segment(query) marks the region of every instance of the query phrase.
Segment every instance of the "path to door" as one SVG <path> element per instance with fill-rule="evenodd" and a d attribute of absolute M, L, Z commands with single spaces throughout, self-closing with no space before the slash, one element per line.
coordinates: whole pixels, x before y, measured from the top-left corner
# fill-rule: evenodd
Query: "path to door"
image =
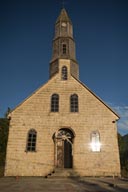
<path fill-rule="evenodd" d="M 116 185 L 117 185 L 114 189 L 113 185 L 113 180 L 109 178 L 84 178 L 78 179 L 72 178 L 60 178 L 62 179 L 56 178 L 48 178 L 46 179 L 42 177 L 24 177 L 17 179 L 13 177 L 7 177 L 5 178 L 0 178 L 0 191 L 3 192 L 113 192 L 127 192 L 128 190 L 128 181 L 124 181 L 120 180 L 116 181 Z"/>

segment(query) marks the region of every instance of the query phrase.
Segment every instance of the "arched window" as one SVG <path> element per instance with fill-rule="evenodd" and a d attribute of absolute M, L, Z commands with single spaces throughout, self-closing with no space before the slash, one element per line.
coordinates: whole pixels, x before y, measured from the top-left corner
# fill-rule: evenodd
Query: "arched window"
<path fill-rule="evenodd" d="M 71 94 L 70 101 L 70 111 L 73 112 L 78 112 L 78 98 L 77 94 L 73 94 L 72 96 Z"/>
<path fill-rule="evenodd" d="M 66 54 L 66 44 L 62 44 L 63 54 Z"/>
<path fill-rule="evenodd" d="M 59 95 L 57 94 L 53 94 L 51 98 L 51 112 L 58 112 L 59 110 Z"/>
<path fill-rule="evenodd" d="M 91 134 L 91 150 L 94 152 L 100 152 L 101 148 L 100 137 L 100 135 L 98 131 L 93 131 Z"/>
<path fill-rule="evenodd" d="M 26 151 L 28 151 L 32 152 L 36 151 L 36 144 L 37 134 L 36 130 L 32 129 L 30 131 L 29 129 L 27 141 Z"/>
<path fill-rule="evenodd" d="M 68 67 L 64 66 L 62 68 L 62 80 L 67 80 L 67 68 Z"/>

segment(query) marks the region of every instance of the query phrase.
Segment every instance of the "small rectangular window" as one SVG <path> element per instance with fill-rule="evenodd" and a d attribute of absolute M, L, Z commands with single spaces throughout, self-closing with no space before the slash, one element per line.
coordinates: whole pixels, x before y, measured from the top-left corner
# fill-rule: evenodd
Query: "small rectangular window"
<path fill-rule="evenodd" d="M 66 54 L 66 44 L 63 44 L 63 54 Z"/>
<path fill-rule="evenodd" d="M 67 80 L 67 68 L 68 67 L 64 66 L 62 68 L 62 80 Z"/>

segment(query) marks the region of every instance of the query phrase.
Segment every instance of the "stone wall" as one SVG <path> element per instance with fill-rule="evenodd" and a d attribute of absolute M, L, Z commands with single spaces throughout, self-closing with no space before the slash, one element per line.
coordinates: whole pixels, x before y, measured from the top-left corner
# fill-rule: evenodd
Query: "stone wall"
<path fill-rule="evenodd" d="M 70 60 L 60 60 L 59 67 L 61 68 L 64 64 L 68 69 L 68 81 L 61 81 L 61 72 L 56 75 L 29 97 L 13 110 L 11 114 L 11 118 L 7 151 L 6 167 L 5 172 L 5 176 L 44 176 L 54 169 L 55 153 L 54 142 L 52 137 L 55 132 L 62 128 L 70 128 L 74 131 L 75 135 L 73 143 L 73 169 L 77 171 L 80 176 L 112 175 L 120 175 L 120 167 L 118 146 L 117 139 L 117 130 L 115 121 L 118 119 L 117 115 L 114 113 L 99 99 L 87 88 L 81 83 L 75 79 L 70 74 Z M 37 131 L 37 141 L 36 152 L 26 152 L 27 133 L 32 128 Z M 99 131 L 102 145 L 100 152 L 92 152 L 90 148 L 90 136 L 93 131 Z M 79 113 L 70 113 L 70 95 L 75 93 L 79 96 Z M 59 94 L 59 112 L 50 112 L 50 103 L 51 95 L 55 93 Z"/>

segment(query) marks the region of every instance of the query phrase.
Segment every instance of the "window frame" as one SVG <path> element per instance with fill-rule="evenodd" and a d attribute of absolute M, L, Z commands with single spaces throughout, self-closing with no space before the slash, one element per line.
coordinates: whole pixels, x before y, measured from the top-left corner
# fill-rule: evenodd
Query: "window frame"
<path fill-rule="evenodd" d="M 37 131 L 34 129 L 30 129 L 27 134 L 27 139 L 26 148 L 26 152 L 36 152 L 37 138 Z"/>
<path fill-rule="evenodd" d="M 65 81 L 66 80 L 68 79 L 68 71 L 67 66 L 62 66 L 61 73 L 61 79 Z"/>
<path fill-rule="evenodd" d="M 99 131 L 93 131 L 91 134 L 91 139 L 90 137 L 91 143 L 90 142 L 91 147 L 91 151 L 94 152 L 101 152 L 101 148 L 100 135 Z"/>
<path fill-rule="evenodd" d="M 59 95 L 55 93 L 53 95 L 52 93 L 51 100 L 51 112 L 59 112 Z"/>
<path fill-rule="evenodd" d="M 72 94 L 70 97 L 70 112 L 75 112 L 73 113 L 79 112 L 79 102 L 78 95 L 76 94 Z"/>
<path fill-rule="evenodd" d="M 63 55 L 66 55 L 67 51 L 67 46 L 64 42 L 62 45 L 62 49 Z"/>

